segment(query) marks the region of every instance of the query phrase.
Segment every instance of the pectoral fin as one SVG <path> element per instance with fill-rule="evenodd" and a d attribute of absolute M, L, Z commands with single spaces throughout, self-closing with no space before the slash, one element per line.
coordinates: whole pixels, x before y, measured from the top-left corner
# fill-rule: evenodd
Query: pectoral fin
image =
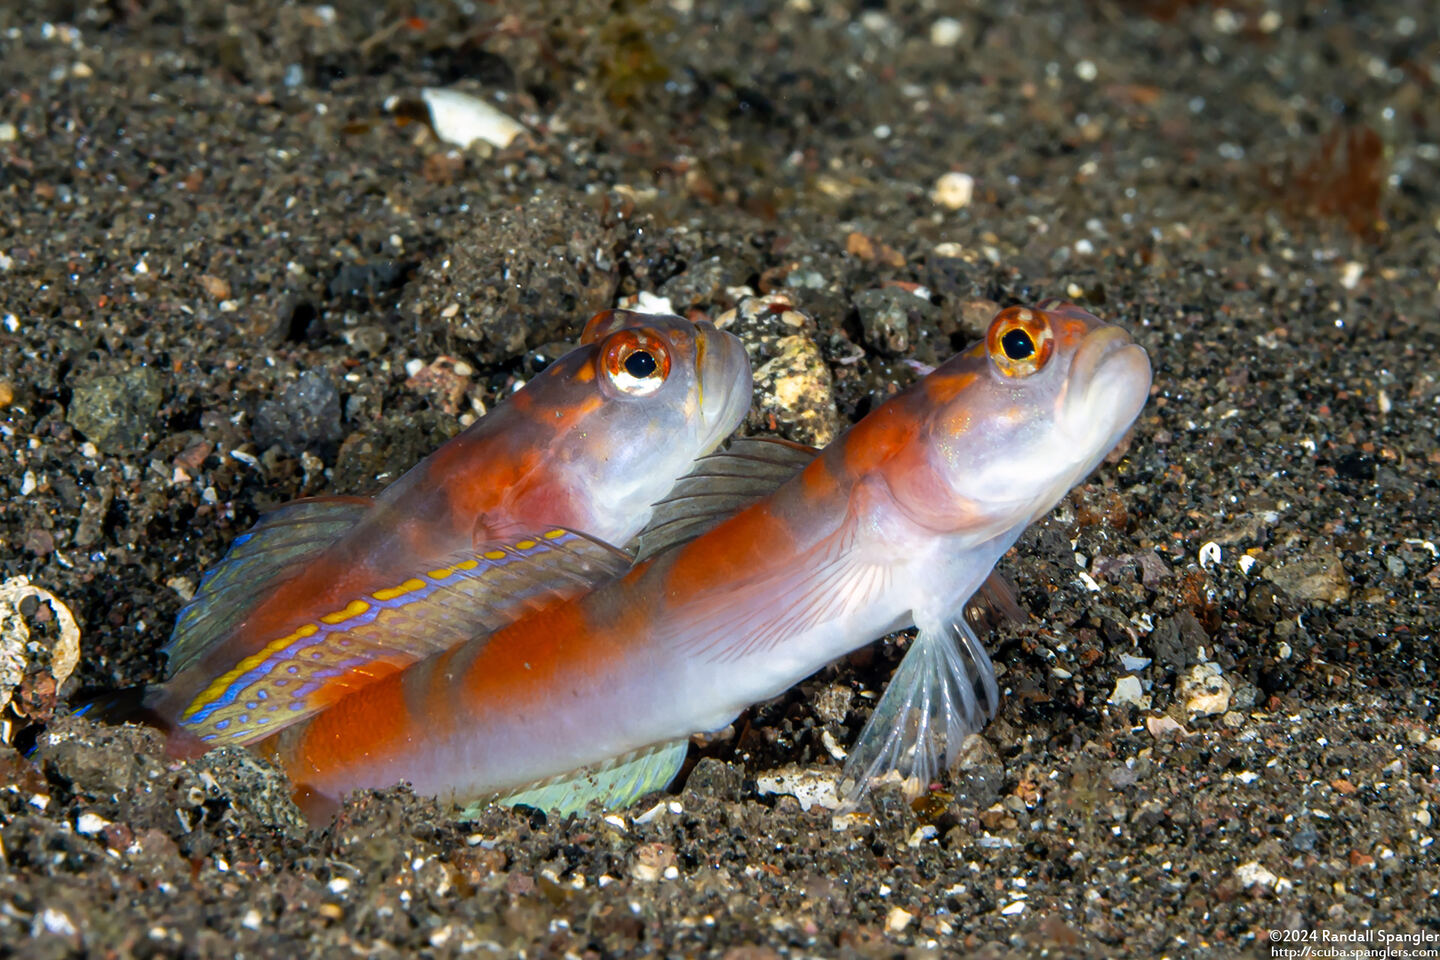
<path fill-rule="evenodd" d="M 948 766 L 965 737 L 982 729 L 998 707 L 999 695 L 993 664 L 975 633 L 959 616 L 952 621 L 923 626 L 894 675 L 848 757 L 845 769 L 846 805 L 853 809 L 874 781 L 897 773 L 908 796 L 918 796 Z"/>

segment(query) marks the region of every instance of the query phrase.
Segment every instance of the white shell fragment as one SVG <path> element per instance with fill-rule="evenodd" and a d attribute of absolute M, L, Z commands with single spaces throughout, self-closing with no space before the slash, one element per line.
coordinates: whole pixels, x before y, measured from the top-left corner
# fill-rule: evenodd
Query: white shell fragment
<path fill-rule="evenodd" d="M 71 611 L 48 590 L 31 584 L 27 577 L 21 575 L 0 583 L 0 710 L 8 704 L 16 687 L 23 681 L 28 660 L 33 651 L 29 650 L 31 634 L 21 609 L 22 602 L 32 596 L 49 606 L 58 623 L 60 634 L 54 648 L 49 652 L 50 672 L 57 690 L 71 674 L 78 662 L 80 632 Z"/>
<path fill-rule="evenodd" d="M 799 802 L 802 810 L 807 811 L 816 806 L 833 811 L 840 807 L 840 798 L 836 776 L 794 767 L 789 767 L 771 771 L 756 778 L 757 792 L 761 795 L 793 795 Z"/>
<path fill-rule="evenodd" d="M 507 148 L 526 128 L 484 100 L 457 90 L 442 88 L 424 88 L 420 95 L 430 114 L 431 122 L 438 139 L 462 147 L 468 147 L 476 141 L 481 140 L 499 148 Z"/>

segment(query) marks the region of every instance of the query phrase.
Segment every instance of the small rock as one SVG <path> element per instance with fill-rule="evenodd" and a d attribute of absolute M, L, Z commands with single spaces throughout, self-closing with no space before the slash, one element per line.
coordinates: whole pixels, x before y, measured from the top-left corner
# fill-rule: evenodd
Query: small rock
<path fill-rule="evenodd" d="M 951 171 L 938 178 L 932 191 L 931 198 L 936 204 L 950 210 L 959 210 L 969 205 L 973 198 L 975 182 L 973 176 L 964 173 Z"/>
<path fill-rule="evenodd" d="M 838 724 L 843 723 L 849 712 L 854 695 L 853 688 L 845 684 L 830 684 L 816 699 L 814 705 L 815 714 L 824 722 Z"/>
<path fill-rule="evenodd" d="M 609 306 L 618 280 L 612 254 L 614 231 L 603 225 L 594 211 L 578 197 L 552 191 L 535 196 L 519 207 L 497 211 L 478 209 L 469 228 L 458 233 L 453 243 L 422 263 L 408 289 L 414 291 L 407 310 L 425 326 L 479 344 L 474 353 L 483 365 L 504 361 L 543 344 L 572 338 L 591 315 Z"/>
<path fill-rule="evenodd" d="M 631 875 L 637 881 L 651 883 L 658 881 L 672 868 L 675 861 L 675 850 L 667 844 L 655 842 L 638 845 L 636 849 L 635 860 L 631 868 Z"/>
<path fill-rule="evenodd" d="M 1143 693 L 1143 688 L 1140 678 L 1133 676 L 1124 676 L 1117 679 L 1113 690 L 1106 702 L 1115 705 L 1133 705 L 1144 709 L 1150 707 L 1150 698 Z"/>
<path fill-rule="evenodd" d="M 209 297 L 218 301 L 223 301 L 229 299 L 231 295 L 231 286 L 225 279 L 208 274 L 199 277 L 199 284 Z"/>
<path fill-rule="evenodd" d="M 833 377 L 816 343 L 804 334 L 781 339 L 778 355 L 754 372 L 755 398 L 750 416 L 761 429 L 778 432 L 787 439 L 819 447 L 827 445 L 840 431 L 840 422 L 835 400 Z"/>
<path fill-rule="evenodd" d="M 909 925 L 915 916 L 899 906 L 893 906 L 888 912 L 885 926 L 888 933 L 895 934 L 903 932 Z"/>
<path fill-rule="evenodd" d="M 1179 672 L 1197 661 L 1199 649 L 1208 641 L 1208 636 L 1199 621 L 1189 611 L 1182 611 L 1174 616 L 1158 620 L 1150 639 L 1150 645 L 1157 659 L 1172 672 Z"/>
<path fill-rule="evenodd" d="M 278 446 L 292 456 L 298 456 L 306 450 L 319 451 L 325 460 L 332 460 L 344 432 L 341 425 L 339 392 L 330 378 L 318 371 L 311 370 L 304 373 L 286 387 L 279 398 L 262 402 L 257 411 L 252 432 L 257 443 L 263 448 Z"/>
<path fill-rule="evenodd" d="M 954 47 L 963 36 L 964 30 L 963 24 L 959 20 L 952 17 L 945 16 L 937 19 L 931 24 L 929 35 L 930 42 L 937 47 Z"/>
<path fill-rule="evenodd" d="M 685 783 L 683 795 L 705 796 L 716 799 L 733 800 L 739 799 L 743 791 L 744 775 L 739 769 L 718 759 L 703 756 L 695 765 Z"/>
<path fill-rule="evenodd" d="M 1176 682 L 1177 699 L 1182 702 L 1187 713 L 1205 715 L 1223 714 L 1229 710 L 1234 687 L 1222 676 L 1218 667 L 1212 663 L 1202 663 L 1194 666 Z"/>
<path fill-rule="evenodd" d="M 1308 554 L 1266 567 L 1262 575 L 1293 598 L 1309 601 L 1318 601 L 1331 604 L 1347 601 L 1350 596 L 1350 579 L 1338 555 L 1331 549 L 1322 548 Z"/>
<path fill-rule="evenodd" d="M 140 366 L 114 376 L 104 376 L 75 386 L 67 416 L 67 422 L 103 451 L 112 454 L 137 453 L 148 447 L 156 426 L 156 416 L 163 396 L 163 382 L 160 373 L 151 367 Z"/>
<path fill-rule="evenodd" d="M 1280 878 L 1257 861 L 1250 861 L 1235 868 L 1234 875 L 1244 888 L 1248 888 L 1258 885 L 1272 889 L 1276 888 Z"/>
<path fill-rule="evenodd" d="M 1148 717 L 1146 721 L 1146 726 L 1149 733 L 1157 739 L 1170 734 L 1175 734 L 1182 737 L 1189 737 L 1189 732 L 1184 726 L 1169 716 L 1161 715 Z"/>
<path fill-rule="evenodd" d="M 669 300 L 680 311 L 697 306 L 714 303 L 722 293 L 729 272 L 725 261 L 717 255 L 693 264 L 683 272 L 665 281 L 659 288 L 658 293 Z"/>
<path fill-rule="evenodd" d="M 901 356 L 909 353 L 914 329 L 923 325 L 933 325 L 933 319 L 939 311 L 933 304 L 899 287 L 886 287 L 881 289 L 862 291 L 854 296 L 853 303 L 858 313 L 865 340 L 872 348 L 891 356 Z"/>

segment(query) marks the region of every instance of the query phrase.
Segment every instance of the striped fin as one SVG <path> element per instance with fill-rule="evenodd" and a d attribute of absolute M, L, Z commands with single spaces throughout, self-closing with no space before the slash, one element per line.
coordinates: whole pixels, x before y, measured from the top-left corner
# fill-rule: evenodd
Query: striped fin
<path fill-rule="evenodd" d="M 874 781 L 897 773 L 907 795 L 918 796 L 949 767 L 966 737 L 981 730 L 999 706 L 999 692 L 993 665 L 978 637 L 962 617 L 941 627 L 923 627 L 905 656 L 848 756 L 845 769 L 846 809 L 854 809 Z"/>
<path fill-rule="evenodd" d="M 703 533 L 756 500 L 768 495 L 806 466 L 819 453 L 817 449 L 777 438 L 750 438 L 734 439 L 727 449 L 698 459 L 694 469 L 678 481 L 666 498 L 657 503 L 651 521 L 630 543 L 638 562 Z"/>
<path fill-rule="evenodd" d="M 507 805 L 525 805 L 563 816 L 583 811 L 593 801 L 608 809 L 625 808 L 644 795 L 665 788 L 682 768 L 687 752 L 689 739 L 680 739 L 632 753 L 549 780 L 541 784 L 498 798 L 494 801 Z M 486 804 L 482 802 L 466 806 L 461 817 L 475 817 Z"/>
<path fill-rule="evenodd" d="M 529 611 L 578 595 L 629 568 L 629 555 L 575 532 L 558 527 L 542 534 L 481 544 L 391 586 L 352 600 L 344 607 L 319 616 L 242 659 L 203 690 L 180 713 L 179 726 L 211 745 L 254 743 L 311 716 L 350 692 L 464 640 L 489 633 Z"/>
<path fill-rule="evenodd" d="M 162 649 L 168 656 L 169 675 L 173 675 L 202 656 L 215 644 L 221 641 L 262 595 L 264 586 L 299 568 L 349 530 L 364 516 L 373 502 L 367 497 L 324 497 L 293 501 L 266 514 L 246 533 L 233 540 L 224 558 L 206 573 L 193 599 L 181 610 L 168 643 Z"/>

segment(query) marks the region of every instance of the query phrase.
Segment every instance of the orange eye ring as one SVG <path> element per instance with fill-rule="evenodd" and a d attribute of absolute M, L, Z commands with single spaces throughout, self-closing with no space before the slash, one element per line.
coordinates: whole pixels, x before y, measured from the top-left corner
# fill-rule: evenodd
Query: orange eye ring
<path fill-rule="evenodd" d="M 630 328 L 614 333 L 605 344 L 599 362 L 607 380 L 618 391 L 629 396 L 644 397 L 654 393 L 667 381 L 671 367 L 670 351 L 662 338 L 652 331 Z"/>
<path fill-rule="evenodd" d="M 1004 376 L 1021 378 L 1030 376 L 1044 368 L 1054 352 L 1055 338 L 1050 320 L 1045 311 L 1023 307 L 1009 307 L 997 314 L 987 332 L 986 349 L 997 370 Z"/>

